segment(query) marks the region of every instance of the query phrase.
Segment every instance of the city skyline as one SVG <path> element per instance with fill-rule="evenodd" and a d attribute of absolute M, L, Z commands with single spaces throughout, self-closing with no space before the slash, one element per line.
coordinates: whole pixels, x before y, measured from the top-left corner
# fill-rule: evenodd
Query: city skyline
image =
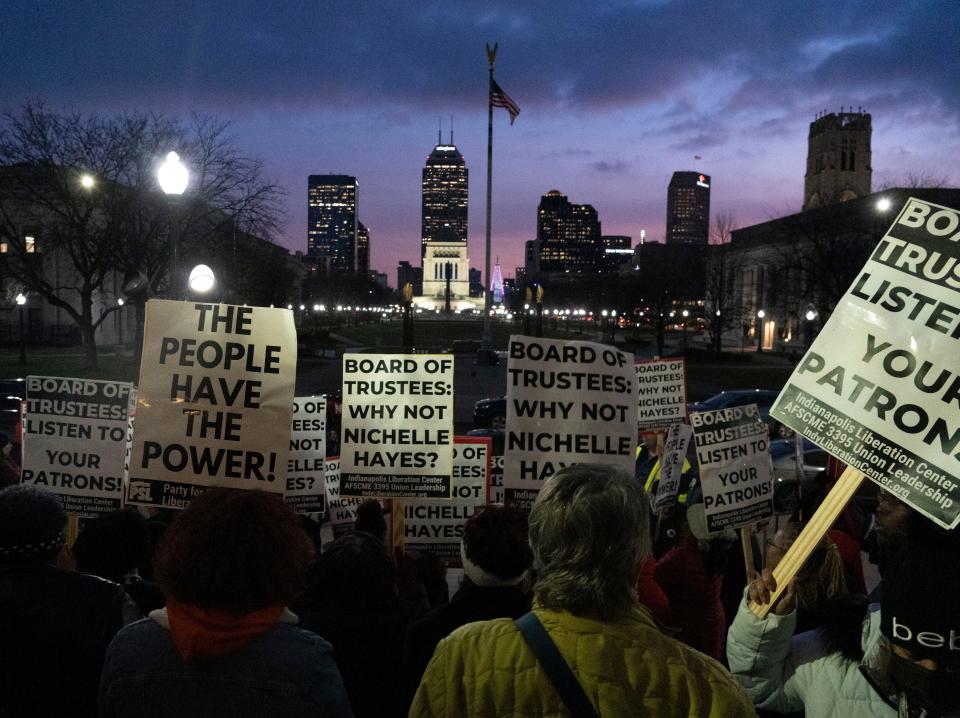
<path fill-rule="evenodd" d="M 874 188 L 912 173 L 957 179 L 953 159 L 960 154 L 960 59 L 930 27 L 957 27 L 960 7 L 923 1 L 906 7 L 773 3 L 746 11 L 737 3 L 561 4 L 548 11 L 505 3 L 421 4 L 403 9 L 359 2 L 349 9 L 281 3 L 267 9 L 240 2 L 216 10 L 183 2 L 102 7 L 46 6 L 14 1 L 5 8 L 7 39 L 0 56 L 8 71 L 0 80 L 0 107 L 12 111 L 29 98 L 41 97 L 53 106 L 112 112 L 135 108 L 186 117 L 191 110 L 231 120 L 241 148 L 264 159 L 267 172 L 287 190 L 283 246 L 305 252 L 306 208 L 301 200 L 306 175 L 330 173 L 354 175 L 364 185 L 363 220 L 371 235 L 371 267 L 393 276 L 399 259 L 415 261 L 420 242 L 420 174 L 435 133 L 437 115 L 455 115 L 457 145 L 473 170 L 469 235 L 483 237 L 486 77 L 483 42 L 500 40 L 496 80 L 524 109 L 512 128 L 505 113 L 495 115 L 493 249 L 508 276 L 523 263 L 523 244 L 536 235 L 535 210 L 540 196 L 553 187 L 596 207 L 606 232 L 663 241 L 666 188 L 673 171 L 697 171 L 712 176 L 712 214 L 731 212 L 741 226 L 798 210 L 802 204 L 808 126 L 818 113 L 862 106 L 873 118 Z M 472 267 L 482 267 L 482 248 L 475 241 L 470 248 Z"/>

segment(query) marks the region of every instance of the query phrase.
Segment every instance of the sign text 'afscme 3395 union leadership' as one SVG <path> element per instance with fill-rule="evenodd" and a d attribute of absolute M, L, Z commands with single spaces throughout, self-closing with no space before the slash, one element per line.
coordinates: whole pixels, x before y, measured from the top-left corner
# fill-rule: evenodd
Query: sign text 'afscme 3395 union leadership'
<path fill-rule="evenodd" d="M 911 197 L 897 217 L 791 377 L 771 413 L 942 526 L 953 527 L 960 521 L 960 282 L 960 212 Z"/>

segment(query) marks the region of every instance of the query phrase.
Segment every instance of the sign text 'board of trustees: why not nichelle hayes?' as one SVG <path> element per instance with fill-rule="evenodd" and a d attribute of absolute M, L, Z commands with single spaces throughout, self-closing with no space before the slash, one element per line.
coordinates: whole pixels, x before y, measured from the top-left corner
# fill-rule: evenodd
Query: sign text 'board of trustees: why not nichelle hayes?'
<path fill-rule="evenodd" d="M 830 317 L 777 399 L 771 414 L 841 460 L 853 466 L 887 490 L 945 528 L 960 523 L 960 328 L 960 211 L 910 198 Z"/>
<path fill-rule="evenodd" d="M 512 336 L 508 345 L 506 441 L 504 460 L 504 502 L 526 508 L 531 506 L 544 481 L 565 466 L 578 463 L 608 464 L 633 475 L 637 434 L 637 379 L 632 355 L 603 344 Z"/>
<path fill-rule="evenodd" d="M 448 498 L 452 493 L 453 439 L 454 361 L 451 355 L 411 355 L 345 354 L 343 358 L 343 409 L 340 466 L 340 494 L 346 496 Z"/>
<path fill-rule="evenodd" d="M 151 299 L 147 304 L 139 389 L 129 474 L 128 504 L 184 508 L 194 496 L 211 487 L 258 489 L 282 494 L 285 490 L 296 365 L 296 334 L 291 310 Z"/>

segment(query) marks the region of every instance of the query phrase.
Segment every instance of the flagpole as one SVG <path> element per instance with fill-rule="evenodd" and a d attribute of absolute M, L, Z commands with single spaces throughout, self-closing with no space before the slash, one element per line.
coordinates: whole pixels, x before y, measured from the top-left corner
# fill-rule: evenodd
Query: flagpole
<path fill-rule="evenodd" d="M 492 306 L 490 282 L 491 262 L 491 225 L 492 203 L 492 169 L 493 109 L 492 99 L 494 62 L 498 46 L 496 42 L 492 49 L 486 45 L 489 67 L 488 98 L 488 136 L 487 161 L 485 251 L 484 292 L 484 305 L 483 328 L 481 347 L 481 354 L 486 360 L 479 363 L 496 363 L 491 359 L 492 347 L 492 336 L 490 316 Z"/>

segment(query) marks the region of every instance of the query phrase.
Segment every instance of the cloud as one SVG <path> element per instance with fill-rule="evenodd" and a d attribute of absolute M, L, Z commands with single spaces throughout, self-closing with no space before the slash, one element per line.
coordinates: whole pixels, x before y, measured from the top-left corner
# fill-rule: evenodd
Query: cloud
<path fill-rule="evenodd" d="M 602 160 L 592 163 L 591 167 L 595 172 L 602 173 L 623 174 L 627 172 L 628 168 L 627 163 L 622 160 L 616 159 L 618 160 Z"/>

